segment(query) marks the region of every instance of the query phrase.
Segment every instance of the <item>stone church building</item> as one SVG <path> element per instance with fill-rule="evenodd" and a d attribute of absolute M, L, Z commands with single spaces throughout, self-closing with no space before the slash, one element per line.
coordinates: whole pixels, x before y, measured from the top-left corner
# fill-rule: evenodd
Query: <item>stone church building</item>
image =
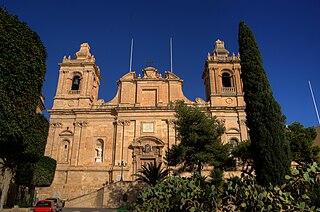
<path fill-rule="evenodd" d="M 63 199 L 71 199 L 97 190 L 105 186 L 121 181 L 134 181 L 132 174 L 136 173 L 142 165 L 155 161 L 160 162 L 164 160 L 165 153 L 173 144 L 177 144 L 177 138 L 175 128 L 175 113 L 170 103 L 183 99 L 187 104 L 205 108 L 221 122 L 226 126 L 226 132 L 222 137 L 222 141 L 235 143 L 248 139 L 248 132 L 245 122 L 246 118 L 242 84 L 240 76 L 240 55 L 230 54 L 225 48 L 223 41 L 216 40 L 213 52 L 208 54 L 204 62 L 203 78 L 206 95 L 206 100 L 198 98 L 194 101 L 189 100 L 182 92 L 183 81 L 180 77 L 168 71 L 161 75 L 155 67 L 147 67 L 140 73 L 130 72 L 121 77 L 117 82 L 118 88 L 116 96 L 108 102 L 98 98 L 99 87 L 102 79 L 99 69 L 87 43 L 81 44 L 80 49 L 75 55 L 74 59 L 65 56 L 60 64 L 59 79 L 52 109 L 50 111 L 50 126 L 45 155 L 56 159 L 57 165 L 55 176 L 51 187 L 39 189 L 39 197 L 58 196 Z"/>

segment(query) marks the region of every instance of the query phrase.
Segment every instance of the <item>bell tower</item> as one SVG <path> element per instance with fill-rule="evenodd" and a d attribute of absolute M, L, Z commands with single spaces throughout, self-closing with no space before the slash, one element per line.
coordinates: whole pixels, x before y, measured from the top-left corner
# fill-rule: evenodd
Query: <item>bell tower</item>
<path fill-rule="evenodd" d="M 98 98 L 98 92 L 100 84 L 101 77 L 99 68 L 96 64 L 94 56 L 90 52 L 90 47 L 88 43 L 84 43 L 80 45 L 80 50 L 75 54 L 75 58 L 73 60 L 69 55 L 68 59 L 65 55 L 63 61 L 59 63 L 60 71 L 58 83 L 56 93 L 54 100 L 53 109 L 81 108 L 86 108 L 91 106 Z"/>
<path fill-rule="evenodd" d="M 235 55 L 229 56 L 229 51 L 225 49 L 224 42 L 220 40 L 215 41 L 214 49 L 211 55 L 209 52 L 205 64 L 204 71 L 202 77 L 204 81 L 206 94 L 206 101 L 209 101 L 211 107 L 238 107 L 245 106 L 243 97 L 243 93 L 242 82 L 240 76 L 241 71 L 240 64 L 240 55 Z"/>

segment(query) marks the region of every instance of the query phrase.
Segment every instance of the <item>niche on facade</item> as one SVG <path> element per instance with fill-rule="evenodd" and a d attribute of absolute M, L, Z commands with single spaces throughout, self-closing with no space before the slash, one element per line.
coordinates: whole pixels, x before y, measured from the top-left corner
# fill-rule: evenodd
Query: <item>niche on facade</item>
<path fill-rule="evenodd" d="M 73 132 L 69 130 L 69 127 L 67 127 L 65 131 L 64 129 L 59 135 L 60 137 L 60 141 L 58 145 L 58 157 L 57 162 L 60 163 L 69 163 L 70 148 L 70 144 L 73 137 Z"/>
<path fill-rule="evenodd" d="M 95 147 L 96 156 L 95 158 L 95 162 L 100 163 L 103 161 L 103 151 L 104 143 L 102 139 L 98 139 L 96 142 Z"/>
<path fill-rule="evenodd" d="M 58 156 L 59 154 L 58 161 L 60 163 L 68 163 L 69 159 L 70 142 L 69 140 L 65 139 L 61 141 L 59 145 L 59 149 Z"/>

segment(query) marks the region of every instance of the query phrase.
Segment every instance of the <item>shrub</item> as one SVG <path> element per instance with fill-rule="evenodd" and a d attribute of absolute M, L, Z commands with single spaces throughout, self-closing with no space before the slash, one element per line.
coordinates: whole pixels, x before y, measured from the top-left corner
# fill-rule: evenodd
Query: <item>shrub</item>
<path fill-rule="evenodd" d="M 217 194 L 217 190 L 214 185 L 210 185 L 206 183 L 204 183 L 204 179 L 200 177 L 188 178 L 169 177 L 164 181 L 158 184 L 154 187 L 149 187 L 141 192 L 135 205 L 137 211 L 203 211 L 215 211 L 217 204 L 216 198 Z"/>
<path fill-rule="evenodd" d="M 224 191 L 221 197 L 222 199 L 222 210 L 225 211 L 320 211 L 318 196 L 320 183 L 319 182 L 320 167 L 315 163 L 311 164 L 291 170 L 292 176 L 286 176 L 286 182 L 279 187 L 270 185 L 269 187 L 264 187 L 257 184 L 255 177 L 250 176 L 246 176 L 242 178 L 234 177 L 227 180 L 224 186 Z"/>
<path fill-rule="evenodd" d="M 34 186 L 43 187 L 50 186 L 53 180 L 55 172 L 56 166 L 56 161 L 50 157 L 44 156 L 35 164 L 35 169 L 33 178 L 33 182 Z"/>

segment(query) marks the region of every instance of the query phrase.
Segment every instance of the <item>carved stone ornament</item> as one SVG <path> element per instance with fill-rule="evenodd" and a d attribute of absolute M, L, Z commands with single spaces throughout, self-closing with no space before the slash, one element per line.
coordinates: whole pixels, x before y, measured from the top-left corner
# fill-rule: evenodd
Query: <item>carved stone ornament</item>
<path fill-rule="evenodd" d="M 117 125 L 120 126 L 130 126 L 130 120 L 120 120 L 116 121 Z"/>
<path fill-rule="evenodd" d="M 62 127 L 62 123 L 60 122 L 54 122 L 50 123 L 50 126 L 54 128 L 58 128 Z"/>
<path fill-rule="evenodd" d="M 75 123 L 74 121 L 74 126 L 79 127 L 85 127 L 89 124 L 88 123 L 87 121 L 76 121 Z"/>
<path fill-rule="evenodd" d="M 232 98 L 228 98 L 225 100 L 227 104 L 231 104 L 233 101 L 233 99 Z"/>
<path fill-rule="evenodd" d="M 227 119 L 222 118 L 218 118 L 220 119 L 217 119 L 220 124 L 225 124 L 226 120 Z"/>
<path fill-rule="evenodd" d="M 240 122 L 241 125 L 246 125 L 246 119 L 241 119 Z"/>
<path fill-rule="evenodd" d="M 158 74 L 158 70 L 153 67 L 148 67 L 142 70 L 142 71 L 144 75 L 143 78 L 158 78 L 162 77 Z"/>
<path fill-rule="evenodd" d="M 176 120 L 174 119 L 168 119 L 166 120 L 168 125 L 175 125 L 176 124 Z"/>
<path fill-rule="evenodd" d="M 206 103 L 203 99 L 198 97 L 197 99 L 196 97 L 196 103 L 199 104 L 205 104 Z"/>
<path fill-rule="evenodd" d="M 149 154 L 152 150 L 152 146 L 148 144 L 146 144 L 146 145 L 142 147 L 142 151 L 147 154 Z"/>

